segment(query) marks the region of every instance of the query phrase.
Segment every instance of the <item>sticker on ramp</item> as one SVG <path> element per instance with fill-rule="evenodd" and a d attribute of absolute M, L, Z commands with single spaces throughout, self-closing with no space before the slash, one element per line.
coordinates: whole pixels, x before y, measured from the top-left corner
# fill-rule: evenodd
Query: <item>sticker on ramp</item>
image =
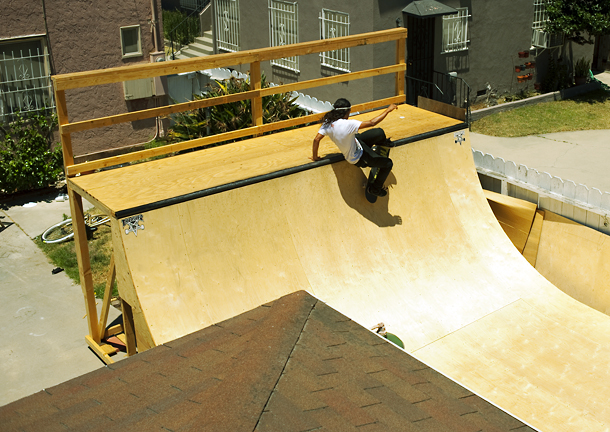
<path fill-rule="evenodd" d="M 122 220 L 122 225 L 125 230 L 125 234 L 127 235 L 132 231 L 137 237 L 137 230 L 144 230 L 144 224 L 143 215 L 141 214 L 139 215 L 133 216 L 126 218 Z"/>
<path fill-rule="evenodd" d="M 454 132 L 454 139 L 456 144 L 458 144 L 462 145 L 462 144 L 465 140 L 465 133 L 464 131 Z"/>

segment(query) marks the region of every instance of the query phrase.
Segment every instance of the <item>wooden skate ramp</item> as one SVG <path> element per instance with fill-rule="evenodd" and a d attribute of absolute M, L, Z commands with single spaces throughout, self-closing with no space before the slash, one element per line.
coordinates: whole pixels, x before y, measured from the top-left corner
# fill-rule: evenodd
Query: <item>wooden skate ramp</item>
<path fill-rule="evenodd" d="M 114 244 L 121 295 L 133 308 L 139 349 L 157 345 L 236 315 L 291 292 L 304 289 L 369 329 L 381 321 L 404 342 L 407 351 L 500 407 L 542 431 L 608 431 L 610 409 L 607 401 L 610 394 L 610 318 L 580 303 L 557 289 L 536 271 L 510 242 L 493 214 L 477 179 L 467 129 L 415 142 L 391 150 L 394 168 L 389 178 L 390 194 L 373 205 L 365 201 L 363 187 L 366 171 L 342 161 L 141 213 L 144 229 L 127 233 L 119 218 L 113 221 Z"/>

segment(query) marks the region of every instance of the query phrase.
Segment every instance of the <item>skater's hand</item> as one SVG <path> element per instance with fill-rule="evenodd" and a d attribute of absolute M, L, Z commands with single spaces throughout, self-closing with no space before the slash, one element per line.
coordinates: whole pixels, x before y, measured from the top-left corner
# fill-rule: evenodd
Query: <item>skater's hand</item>
<path fill-rule="evenodd" d="M 390 112 L 396 109 L 398 109 L 397 105 L 393 103 L 388 106 L 387 111 Z"/>

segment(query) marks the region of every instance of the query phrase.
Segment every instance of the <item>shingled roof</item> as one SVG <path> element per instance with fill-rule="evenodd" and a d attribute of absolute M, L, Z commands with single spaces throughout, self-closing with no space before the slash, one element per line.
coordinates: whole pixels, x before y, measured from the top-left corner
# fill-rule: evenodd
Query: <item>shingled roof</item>
<path fill-rule="evenodd" d="M 14 402 L 0 408 L 0 422 L 3 431 L 94 430 L 167 431 L 308 431 L 319 430 L 472 432 L 481 431 L 533 431 L 523 423 L 475 395 L 305 292 L 301 291 L 281 298 L 231 319 Z"/>

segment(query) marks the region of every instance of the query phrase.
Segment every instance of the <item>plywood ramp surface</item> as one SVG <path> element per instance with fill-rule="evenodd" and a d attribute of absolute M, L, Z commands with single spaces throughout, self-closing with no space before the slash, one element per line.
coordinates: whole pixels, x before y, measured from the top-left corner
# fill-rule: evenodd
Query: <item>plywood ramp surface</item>
<path fill-rule="evenodd" d="M 578 300 L 610 316 L 610 236 L 579 224 L 546 210 L 541 234 L 536 269 L 550 281 L 563 291 Z"/>
<path fill-rule="evenodd" d="M 235 315 L 290 292 L 304 289 L 369 329 L 380 322 L 403 340 L 407 351 L 541 431 L 606 431 L 610 422 L 610 318 L 582 304 L 555 288 L 525 260 L 505 235 L 487 203 L 476 173 L 466 130 L 466 142 L 459 142 L 453 132 L 393 149 L 394 170 L 388 179 L 390 194 L 373 205 L 363 198 L 366 172 L 344 161 L 172 206 L 143 213 L 144 230 L 115 236 L 115 253 L 124 254 L 117 260 L 124 263 L 135 288 L 125 296 L 138 304 L 132 306 L 144 317 L 154 344 L 160 344 Z"/>
<path fill-rule="evenodd" d="M 276 134 L 262 136 L 200 151 L 187 153 L 173 157 L 72 178 L 68 180 L 72 188 L 107 213 L 113 215 L 122 210 L 150 204 L 238 181 L 308 164 L 312 155 L 312 141 L 321 125 L 317 124 Z M 402 103 L 380 125 L 392 139 L 403 139 L 457 125 L 463 122 L 408 105 Z M 319 154 L 323 156 L 339 152 L 328 138 L 321 142 Z M 367 120 L 379 115 L 379 111 L 352 116 L 356 119 Z"/>

